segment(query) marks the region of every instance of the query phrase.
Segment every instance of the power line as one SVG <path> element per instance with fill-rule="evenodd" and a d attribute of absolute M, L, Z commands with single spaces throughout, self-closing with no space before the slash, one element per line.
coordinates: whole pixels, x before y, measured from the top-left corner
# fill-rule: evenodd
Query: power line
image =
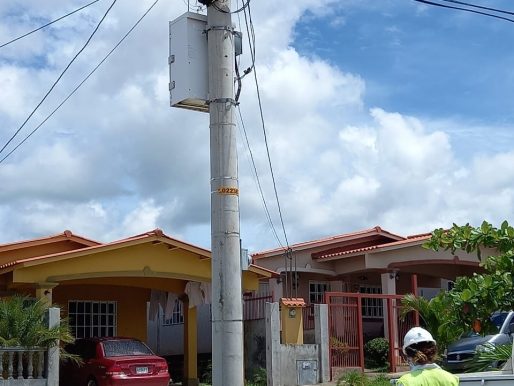
<path fill-rule="evenodd" d="M 495 18 L 511 22 L 514 22 L 514 19 L 512 19 L 505 17 L 488 13 L 467 8 L 452 6 L 447 5 L 426 0 L 412 0 L 418 2 L 419 2 L 424 4 L 436 6 L 444 8 L 464 11 L 472 13 L 478 14 Z"/>
<path fill-rule="evenodd" d="M 108 8 L 99 22 L 83 46 L 75 55 L 62 72 L 42 99 L 28 116 L 23 123 L 16 131 L 0 150 L 0 155 L 5 149 L 18 134 L 37 110 L 39 108 L 49 95 L 66 72 L 72 64 L 83 51 L 87 46 L 112 8 L 117 0 L 113 0 L 112 4 Z"/>
<path fill-rule="evenodd" d="M 442 1 L 463 5 L 474 8 L 487 10 L 499 13 L 509 14 L 510 15 L 514 15 L 514 12 L 502 10 L 473 4 L 455 0 L 440 0 Z"/>
<path fill-rule="evenodd" d="M 283 249 L 285 249 L 279 237 L 271 216 L 264 194 L 252 150 L 248 137 L 241 110 L 239 103 L 237 106 L 242 130 L 241 136 L 244 138 L 250 158 L 250 162 L 253 168 L 253 172 L 255 180 L 261 199 L 266 216 L 272 232 L 278 243 Z M 244 71 L 243 76 L 240 76 L 239 71 L 239 63 L 237 57 L 235 61 L 236 77 L 236 81 L 238 86 L 235 99 L 237 101 L 240 93 L 242 84 L 241 80 L 252 70 L 254 65 Z M 240 13 L 237 13 L 239 28 L 242 31 Z M 237 0 L 238 8 L 239 6 L 239 0 Z M 253 46 L 255 46 L 255 40 L 254 40 Z"/>
<path fill-rule="evenodd" d="M 253 168 L 254 175 L 256 182 L 261 198 L 266 215 L 269 224 L 271 228 L 272 232 L 276 239 L 279 245 L 284 248 L 276 230 L 265 199 L 264 194 L 256 166 L 255 161 L 252 150 L 250 145 L 241 111 L 239 104 L 238 109 L 241 125 L 244 135 L 245 142 L 247 146 Z"/>
<path fill-rule="evenodd" d="M 1 45 L 0 44 L 0 48 L 2 48 L 14 42 L 34 33 L 42 29 L 75 13 L 78 12 L 83 9 L 101 0 L 95 0 L 73 11 L 54 20 L 29 32 L 26 33 Z"/>
<path fill-rule="evenodd" d="M 152 9 L 158 2 L 160 0 L 155 0 L 154 2 L 118 42 L 108 53 L 72 91 L 68 95 L 42 122 L 37 126 L 14 148 L 5 156 L 0 160 L 0 164 L 3 162 L 23 144 L 27 140 L 50 118 L 52 117 L 55 112 L 60 109 L 61 106 L 65 104 L 67 100 L 71 98 L 75 93 L 91 76 L 110 56 L 133 31 Z"/>
<path fill-rule="evenodd" d="M 110 56 L 133 31 L 152 9 L 158 2 L 160 0 L 155 0 L 154 2 L 147 10 L 109 52 L 72 91 L 68 95 L 46 118 L 13 149 L 5 156 L 0 160 L 0 164 L 4 161 L 13 153 L 27 140 L 58 110 L 59 110 L 61 106 L 65 104 L 67 100 L 71 98 L 75 93 L 90 77 Z"/>
<path fill-rule="evenodd" d="M 284 222 L 275 179 L 268 143 L 265 123 L 259 86 L 255 64 L 255 58 L 256 54 L 255 47 L 255 36 L 251 14 L 250 2 L 248 0 L 245 6 L 244 4 L 242 8 L 243 9 L 250 48 L 253 71 L 257 94 L 260 115 L 267 156 L 271 174 L 273 186 L 282 228 L 287 247 L 289 248 L 289 244 Z"/>

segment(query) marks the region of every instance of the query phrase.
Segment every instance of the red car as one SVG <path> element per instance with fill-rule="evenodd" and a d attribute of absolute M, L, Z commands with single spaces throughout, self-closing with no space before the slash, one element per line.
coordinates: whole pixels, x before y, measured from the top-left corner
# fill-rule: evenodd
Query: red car
<path fill-rule="evenodd" d="M 128 338 L 85 338 L 78 339 L 72 344 L 66 346 L 66 351 L 72 354 L 76 354 L 82 358 L 82 364 L 77 364 L 69 360 L 62 361 L 60 369 L 60 386 L 168 386 L 170 379 L 167 363 L 165 359 L 155 355 L 144 343 L 136 339 Z"/>

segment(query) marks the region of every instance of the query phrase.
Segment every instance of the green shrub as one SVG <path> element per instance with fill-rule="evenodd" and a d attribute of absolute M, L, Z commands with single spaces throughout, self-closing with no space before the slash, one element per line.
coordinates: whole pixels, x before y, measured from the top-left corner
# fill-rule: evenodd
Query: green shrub
<path fill-rule="evenodd" d="M 367 376 L 363 373 L 359 371 L 349 371 L 344 374 L 337 382 L 337 386 L 390 386 L 390 381 L 385 375 L 371 376 Z"/>
<path fill-rule="evenodd" d="M 376 369 L 386 369 L 389 365 L 389 343 L 387 339 L 379 337 L 371 340 L 365 344 L 364 350 L 365 356 L 365 364 L 367 368 Z"/>
<path fill-rule="evenodd" d="M 253 371 L 252 383 L 250 384 L 253 386 L 266 386 L 267 384 L 267 373 L 265 368 L 259 367 Z"/>
<path fill-rule="evenodd" d="M 368 379 L 368 386 L 389 386 L 390 384 L 390 379 L 385 376 L 386 375 L 380 374 L 379 375 Z"/>
<path fill-rule="evenodd" d="M 366 377 L 362 372 L 358 371 L 348 371 L 340 378 L 339 379 L 337 383 L 337 386 L 366 386 L 367 382 L 367 378 Z"/>

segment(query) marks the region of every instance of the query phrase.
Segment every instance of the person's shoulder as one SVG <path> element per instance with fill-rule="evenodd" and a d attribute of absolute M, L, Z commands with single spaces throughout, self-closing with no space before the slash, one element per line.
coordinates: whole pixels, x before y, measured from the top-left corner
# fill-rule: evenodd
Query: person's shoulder
<path fill-rule="evenodd" d="M 458 376 L 447 371 L 441 368 L 440 367 L 437 371 L 443 374 L 447 379 L 451 379 L 455 381 L 455 385 L 457 385 L 459 384 L 459 380 Z"/>
<path fill-rule="evenodd" d="M 441 368 L 438 369 L 438 370 L 446 374 L 447 375 L 452 377 L 458 379 L 458 376 L 454 375 L 456 374 L 451 373 L 448 371 Z"/>
<path fill-rule="evenodd" d="M 416 376 L 417 374 L 422 372 L 419 370 L 414 370 L 403 375 L 396 381 L 396 385 L 400 385 L 402 386 L 409 383 L 409 380 L 411 380 L 415 374 Z"/>

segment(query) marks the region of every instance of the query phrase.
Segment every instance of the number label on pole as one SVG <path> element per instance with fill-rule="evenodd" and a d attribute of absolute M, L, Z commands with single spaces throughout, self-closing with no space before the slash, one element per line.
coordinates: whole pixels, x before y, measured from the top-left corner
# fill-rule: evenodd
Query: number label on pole
<path fill-rule="evenodd" d="M 239 190 L 238 188 L 224 187 L 220 187 L 216 190 L 219 194 L 228 195 L 237 195 L 239 194 Z"/>

